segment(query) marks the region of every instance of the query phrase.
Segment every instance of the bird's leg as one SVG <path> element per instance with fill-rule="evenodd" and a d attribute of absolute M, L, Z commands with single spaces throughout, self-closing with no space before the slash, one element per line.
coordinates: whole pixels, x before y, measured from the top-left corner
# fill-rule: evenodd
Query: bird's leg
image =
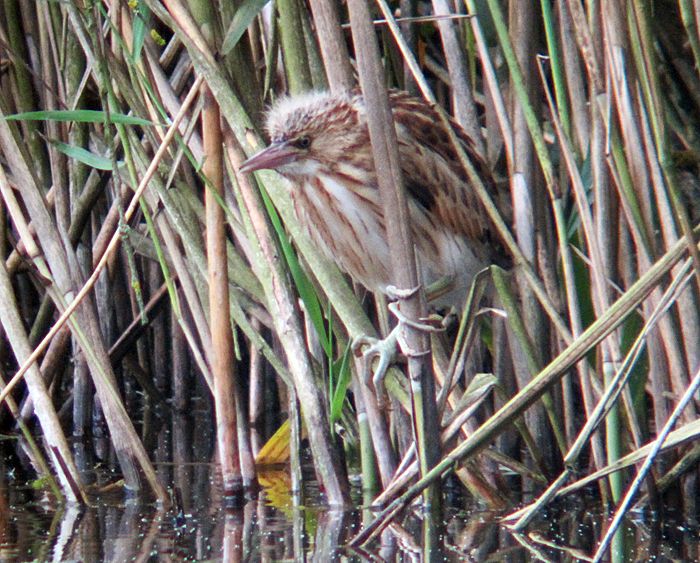
<path fill-rule="evenodd" d="M 377 339 L 365 336 L 357 338 L 353 344 L 353 349 L 356 355 L 363 355 L 364 379 L 368 385 L 372 359 L 377 357 L 379 361 L 374 372 L 372 379 L 377 394 L 383 394 L 383 381 L 389 367 L 396 356 L 398 348 L 402 353 L 405 357 L 416 357 L 426 354 L 428 350 L 415 350 L 409 347 L 404 334 L 405 326 L 428 332 L 437 332 L 445 329 L 439 324 L 435 324 L 431 318 L 423 319 L 419 322 L 413 321 L 407 318 L 401 313 L 397 302 L 391 302 L 387 306 L 397 319 L 398 324 L 385 339 Z M 389 297 L 400 300 L 407 299 L 412 296 L 419 290 L 420 286 L 406 290 L 400 290 L 390 285 L 385 291 Z M 370 346 L 361 352 L 362 345 Z"/>

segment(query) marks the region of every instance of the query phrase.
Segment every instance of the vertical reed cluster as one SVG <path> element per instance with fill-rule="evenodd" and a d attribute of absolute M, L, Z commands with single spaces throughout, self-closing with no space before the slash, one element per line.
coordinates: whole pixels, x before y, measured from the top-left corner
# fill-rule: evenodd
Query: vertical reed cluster
<path fill-rule="evenodd" d="M 83 501 L 86 491 L 65 435 L 88 435 L 96 409 L 106 422 L 118 463 L 130 489 L 148 488 L 165 503 L 168 497 L 137 431 L 144 422 L 127 411 L 132 390 L 147 393 L 147 404 L 170 396 L 175 409 L 188 408 L 188 373 L 194 371 L 214 397 L 226 491 L 236 499 L 257 481 L 250 427 L 263 423 L 262 388 L 274 380 L 284 391 L 274 408 L 298 414 L 289 421 L 308 437 L 317 476 L 331 505 L 348 501 L 348 465 L 340 450 L 359 448 L 364 485 L 392 515 L 450 468 L 472 493 L 495 507 L 504 505 L 503 467 L 519 476 L 507 479 L 514 496 L 521 488 L 575 486 L 573 469 L 595 476 L 603 500 L 621 504 L 632 478 L 628 468 L 644 458 L 646 445 L 670 432 L 652 477 L 660 494 L 673 487 L 694 488 L 700 449 L 693 445 L 698 406 L 693 394 L 700 376 L 700 257 L 697 248 L 700 99 L 698 9 L 688 0 L 622 3 L 614 0 L 488 1 L 401 3 L 400 16 L 384 0 L 345 7 L 329 0 L 228 3 L 176 0 L 35 2 L 14 0 L 0 6 L 0 121 L 2 224 L 0 282 L 5 426 L 23 430 L 38 471 L 57 478 L 56 494 Z M 359 337 L 387 334 L 385 304 L 356 288 L 315 248 L 296 221 L 283 178 L 270 170 L 248 177 L 235 173 L 243 161 L 263 148 L 262 110 L 280 94 L 327 88 L 336 93 L 356 87 L 355 69 L 365 89 L 372 80 L 424 97 L 458 122 L 509 195 L 507 206 L 493 202 L 454 136 L 456 154 L 514 261 L 510 273 L 494 267 L 480 276 L 449 338 L 432 338 L 432 362 L 410 366 L 410 385 L 397 367 L 390 370 L 385 398 L 367 386 L 349 344 Z M 419 434 L 417 458 L 411 420 L 439 426 L 440 453 L 424 450 L 439 438 Z M 43 447 L 33 442 L 27 423 L 35 413 L 44 438 Z M 369 34 L 356 17 L 367 6 L 378 21 Z M 377 39 L 381 72 L 363 49 Z M 496 286 L 489 301 L 480 299 L 485 285 Z"/>

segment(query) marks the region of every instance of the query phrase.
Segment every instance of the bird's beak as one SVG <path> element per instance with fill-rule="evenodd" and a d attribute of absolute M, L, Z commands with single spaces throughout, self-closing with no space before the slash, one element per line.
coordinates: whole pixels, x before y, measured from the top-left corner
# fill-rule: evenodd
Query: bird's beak
<path fill-rule="evenodd" d="M 248 173 L 263 169 L 275 169 L 289 163 L 297 156 L 298 152 L 296 148 L 285 142 L 275 142 L 265 149 L 244 162 L 238 170 L 243 173 Z"/>

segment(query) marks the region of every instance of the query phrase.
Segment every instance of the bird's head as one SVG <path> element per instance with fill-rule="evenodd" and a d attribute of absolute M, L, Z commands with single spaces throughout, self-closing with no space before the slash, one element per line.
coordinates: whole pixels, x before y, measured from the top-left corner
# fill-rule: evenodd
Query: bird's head
<path fill-rule="evenodd" d="M 358 96 L 314 92 L 281 99 L 267 112 L 266 125 L 271 141 L 270 146 L 248 160 L 241 167 L 242 172 L 247 173 L 262 169 L 273 169 L 291 178 L 315 176 L 322 170 L 332 171 L 347 161 L 349 155 L 371 154 L 369 147 L 369 138 L 361 100 Z"/>

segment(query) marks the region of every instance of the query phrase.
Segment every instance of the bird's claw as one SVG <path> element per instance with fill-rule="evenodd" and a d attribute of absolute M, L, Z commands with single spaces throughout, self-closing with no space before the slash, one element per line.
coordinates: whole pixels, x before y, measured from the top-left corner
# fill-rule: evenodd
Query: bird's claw
<path fill-rule="evenodd" d="M 397 302 L 388 303 L 387 308 L 395 315 L 399 322 L 399 326 L 410 326 L 418 330 L 429 333 L 434 332 L 443 332 L 445 329 L 442 323 L 442 319 L 435 315 L 430 316 L 425 318 L 421 318 L 418 322 L 409 319 L 401 312 Z M 403 337 L 401 337 L 398 344 L 402 344 Z"/>
<path fill-rule="evenodd" d="M 400 289 L 393 285 L 389 285 L 384 288 L 384 292 L 390 299 L 399 300 L 404 300 L 408 299 L 413 296 L 418 292 L 422 285 L 418 285 L 412 288 L 406 289 Z"/>
<path fill-rule="evenodd" d="M 372 359 L 377 357 L 379 361 L 375 368 L 372 380 L 377 395 L 383 394 L 384 387 L 383 382 L 389 367 L 396 356 L 398 348 L 404 356 L 414 358 L 428 354 L 430 350 L 416 350 L 408 344 L 404 332 L 405 326 L 410 326 L 415 329 L 427 332 L 439 332 L 444 330 L 441 320 L 432 316 L 422 319 L 418 322 L 408 319 L 400 312 L 397 302 L 388 303 L 388 307 L 398 320 L 398 324 L 385 339 L 377 339 L 365 336 L 358 337 L 352 344 L 353 351 L 356 356 L 363 355 L 363 369 L 364 381 L 368 385 L 371 369 Z M 365 350 L 361 350 L 363 346 L 368 346 Z M 417 288 L 413 290 L 406 290 L 415 292 Z"/>
<path fill-rule="evenodd" d="M 398 325 L 385 339 L 378 339 L 366 336 L 362 336 L 356 339 L 353 344 L 353 350 L 356 356 L 363 356 L 363 376 L 365 384 L 369 384 L 370 374 L 372 371 L 372 361 L 374 357 L 378 358 L 378 362 L 372 376 L 372 380 L 376 393 L 379 395 L 383 394 L 384 387 L 383 382 L 389 367 L 395 358 L 399 344 Z M 369 346 L 362 351 L 362 346 Z"/>

